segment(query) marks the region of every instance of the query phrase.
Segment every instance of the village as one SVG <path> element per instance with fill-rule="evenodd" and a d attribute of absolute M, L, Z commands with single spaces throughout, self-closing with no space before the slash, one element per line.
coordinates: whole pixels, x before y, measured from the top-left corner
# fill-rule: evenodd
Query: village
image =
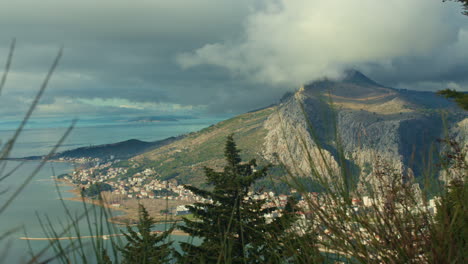
<path fill-rule="evenodd" d="M 127 201 L 147 199 L 163 199 L 177 202 L 175 206 L 165 213 L 176 215 L 184 215 L 189 214 L 187 206 L 196 202 L 207 203 L 213 202 L 203 198 L 194 194 L 185 188 L 174 179 L 170 180 L 157 180 L 157 173 L 154 169 L 150 168 L 145 169 L 132 175 L 128 175 L 129 167 L 119 167 L 120 160 L 114 160 L 103 162 L 99 159 L 87 158 L 61 160 L 66 162 L 87 163 L 94 162 L 95 166 L 90 166 L 76 170 L 70 175 L 63 176 L 63 180 L 67 181 L 75 185 L 82 190 L 90 188 L 93 184 L 102 183 L 109 185 L 111 197 L 120 197 L 111 201 L 111 206 L 116 208 L 120 207 L 120 201 L 128 200 Z M 289 195 L 283 194 L 277 194 L 272 191 L 266 191 L 259 193 L 250 191 L 248 195 L 249 199 L 258 200 L 265 200 L 264 208 L 276 207 L 279 209 L 285 208 Z M 307 214 L 311 214 L 310 202 L 316 202 L 321 201 L 321 208 L 326 209 L 335 206 L 332 202 L 327 202 L 326 198 L 320 197 L 319 193 L 314 192 L 295 196 L 300 198 L 298 202 L 299 213 L 305 222 Z M 383 210 L 385 204 L 383 200 L 366 196 L 352 199 L 352 205 L 353 211 L 357 213 L 361 210 L 371 207 L 376 206 L 379 210 Z M 435 214 L 437 197 L 428 201 L 427 209 L 431 214 Z M 271 220 L 280 215 L 280 210 L 275 210 L 264 217 Z M 297 190 L 291 189 L 291 195 L 297 194 Z M 134 169 L 138 164 L 131 165 Z"/>
<path fill-rule="evenodd" d="M 117 160 L 101 163 L 100 159 L 85 158 L 78 159 L 63 159 L 60 161 L 83 163 L 95 162 L 97 165 L 75 170 L 71 175 L 65 175 L 61 178 L 82 190 L 90 188 L 93 184 L 102 183 L 108 184 L 111 188 L 111 194 L 115 197 L 119 197 L 124 200 L 155 199 L 164 199 L 181 202 L 183 204 L 176 207 L 174 212 L 169 212 L 175 215 L 183 215 L 188 213 L 187 205 L 197 202 L 212 202 L 194 194 L 189 190 L 185 189 L 183 185 L 178 184 L 176 180 L 160 180 L 156 179 L 157 174 L 154 169 L 146 169 L 129 176 L 127 173 L 129 168 L 115 166 L 121 161 Z M 271 191 L 267 192 L 257 193 L 250 192 L 249 195 L 252 199 L 267 199 L 266 207 L 275 207 L 283 208 L 286 204 L 288 199 L 288 195 L 282 194 L 278 195 Z M 119 208 L 120 204 L 117 202 L 113 201 L 111 206 Z M 279 214 L 275 211 L 266 217 L 275 217 Z"/>

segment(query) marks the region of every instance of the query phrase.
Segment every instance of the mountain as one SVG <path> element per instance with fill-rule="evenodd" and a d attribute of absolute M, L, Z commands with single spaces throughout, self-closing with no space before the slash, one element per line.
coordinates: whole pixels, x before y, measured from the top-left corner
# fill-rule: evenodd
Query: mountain
<path fill-rule="evenodd" d="M 444 138 L 444 131 L 465 136 L 468 130 L 466 124 L 460 121 L 466 120 L 467 114 L 453 103 L 433 93 L 393 89 L 381 85 L 358 72 L 352 72 L 340 81 L 323 80 L 304 86 L 287 101 L 278 106 L 278 110 L 266 121 L 265 126 L 269 131 L 265 140 L 263 156 L 271 162 L 279 161 L 295 169 L 295 173 L 301 175 L 309 175 L 311 170 L 308 158 L 309 153 L 322 174 L 329 174 L 326 164 L 339 176 L 338 158 L 340 151 L 345 157 L 347 163 L 361 181 L 365 179 L 369 182 L 375 181 L 372 171 L 373 164 L 380 159 L 392 164 L 394 169 L 408 175 L 421 176 L 423 171 L 423 157 L 427 158 L 428 151 L 438 138 Z M 464 127 L 456 132 L 456 128 L 464 124 Z M 337 141 L 341 142 L 342 149 L 338 147 Z M 444 121 L 448 126 L 444 130 Z"/>
<path fill-rule="evenodd" d="M 350 167 L 355 169 L 361 179 L 372 177 L 370 168 L 377 156 L 388 161 L 401 171 L 410 169 L 418 178 L 422 171 L 421 155 L 439 138 L 443 137 L 445 122 L 448 132 L 464 137 L 468 130 L 467 114 L 450 101 L 433 93 L 397 89 L 386 87 L 374 81 L 357 71 L 348 71 L 341 80 L 322 80 L 303 86 L 296 92 L 285 95 L 278 104 L 246 113 L 191 134 L 185 137 L 132 158 L 141 168 L 153 167 L 162 179 L 176 179 L 180 182 L 198 185 L 203 182 L 203 166 L 219 169 L 223 167 L 223 147 L 227 135 L 233 133 L 244 159 L 256 158 L 259 164 L 284 164 L 290 168 L 295 168 L 294 173 L 305 175 L 310 174 L 310 163 L 307 158 L 309 152 L 316 164 L 324 170 L 324 163 L 333 164 L 333 169 L 339 170 L 337 163 L 339 150 L 335 133 L 335 127 Z M 279 178 L 285 172 L 273 167 L 273 174 Z M 320 155 L 319 145 L 323 150 Z M 445 113 L 442 119 L 441 112 Z"/>
<path fill-rule="evenodd" d="M 223 149 L 227 135 L 233 133 L 244 160 L 255 158 L 260 165 L 274 164 L 270 170 L 272 177 L 278 180 L 287 174 L 280 164 L 284 164 L 294 175 L 309 176 L 311 172 L 309 156 L 321 173 L 326 174 L 328 169 L 339 175 L 338 161 L 340 152 L 344 154 L 352 175 L 358 176 L 361 181 L 375 182 L 372 167 L 378 158 L 385 160 L 397 170 L 420 177 L 423 169 L 422 157 L 436 140 L 444 137 L 445 132 L 465 143 L 468 132 L 468 113 L 460 109 L 452 102 L 431 92 L 424 92 L 390 88 L 376 82 L 355 70 L 346 72 L 343 78 L 339 80 L 322 79 L 303 86 L 295 92 L 286 93 L 278 103 L 249 112 L 211 126 L 200 131 L 155 142 L 143 142 L 135 139 L 116 143 L 75 149 L 56 154 L 53 159 L 85 157 L 107 159 L 112 156 L 116 159 L 129 159 L 134 162 L 135 171 L 153 168 L 160 179 L 175 179 L 181 183 L 199 185 L 204 182 L 204 166 L 220 170 L 224 165 Z M 27 159 L 36 159 L 42 157 L 30 157 Z"/>
<path fill-rule="evenodd" d="M 155 148 L 161 147 L 181 139 L 184 137 L 182 135 L 177 137 L 172 137 L 162 140 L 151 142 L 141 141 L 136 139 L 132 139 L 116 143 L 99 145 L 86 147 L 82 147 L 57 153 L 49 159 L 58 159 L 62 158 L 66 159 L 75 158 L 97 158 L 106 160 L 111 158 L 116 159 L 127 159 L 149 151 Z M 44 158 L 43 156 L 31 156 L 22 158 L 20 159 L 31 160 L 36 160 Z"/>
<path fill-rule="evenodd" d="M 225 141 L 227 135 L 234 133 L 239 147 L 242 151 L 241 156 L 246 159 L 253 158 L 261 158 L 261 148 L 268 131 L 264 128 L 264 124 L 269 116 L 275 111 L 276 106 L 262 109 L 254 112 L 250 112 L 216 124 L 197 132 L 190 133 L 183 138 L 172 143 L 153 150 L 138 156 L 132 159 L 143 167 L 155 168 L 160 177 L 164 179 L 170 179 L 175 178 L 181 182 L 197 184 L 203 182 L 203 167 L 205 166 L 219 169 L 223 167 L 224 158 L 223 154 Z"/>

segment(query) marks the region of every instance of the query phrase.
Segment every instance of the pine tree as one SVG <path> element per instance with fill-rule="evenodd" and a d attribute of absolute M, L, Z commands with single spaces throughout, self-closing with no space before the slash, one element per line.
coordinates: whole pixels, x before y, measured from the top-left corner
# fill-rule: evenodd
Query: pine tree
<path fill-rule="evenodd" d="M 151 264 L 168 263 L 169 259 L 172 254 L 171 242 L 166 242 L 167 236 L 173 231 L 174 227 L 160 234 L 152 232 L 151 229 L 155 224 L 155 220 L 150 217 L 146 209 L 140 203 L 139 208 L 139 222 L 137 226 L 138 233 L 127 225 L 128 233 L 124 234 L 128 242 L 124 247 L 119 249 L 122 253 L 123 260 L 122 263 L 127 263 Z"/>
<path fill-rule="evenodd" d="M 224 154 L 227 164 L 222 172 L 217 172 L 209 168 L 205 168 L 207 184 L 213 187 L 210 191 L 190 186 L 184 187 L 208 201 L 196 203 L 188 208 L 194 216 L 195 220 L 184 219 L 184 224 L 179 227 L 191 236 L 203 238 L 203 242 L 198 246 L 187 243 L 180 243 L 184 254 L 178 254 L 182 263 L 270 263 L 284 256 L 281 242 L 286 233 L 285 230 L 289 228 L 296 219 L 294 211 L 295 203 L 291 199 L 288 207 L 290 212 L 268 223 L 265 214 L 275 211 L 276 207 L 265 208 L 266 199 L 255 200 L 248 196 L 248 192 L 253 188 L 253 184 L 258 180 L 266 176 L 268 166 L 256 171 L 256 161 L 252 160 L 247 163 L 242 163 L 240 156 L 232 135 L 227 138 Z"/>

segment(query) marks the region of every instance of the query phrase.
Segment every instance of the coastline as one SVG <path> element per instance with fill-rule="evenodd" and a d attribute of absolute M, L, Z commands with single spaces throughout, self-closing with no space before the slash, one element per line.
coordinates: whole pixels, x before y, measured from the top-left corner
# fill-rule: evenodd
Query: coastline
<path fill-rule="evenodd" d="M 105 208 L 117 211 L 125 211 L 125 210 L 113 207 L 104 201 L 95 200 L 81 196 L 81 193 L 78 187 L 72 183 L 68 181 L 62 179 L 58 179 L 54 177 L 54 180 L 65 186 L 71 187 L 71 189 L 65 191 L 69 193 L 73 194 L 73 197 L 69 197 L 63 198 L 65 200 L 79 202 L 84 202 L 88 204 L 91 204 L 104 207 Z"/>
<path fill-rule="evenodd" d="M 133 225 L 137 224 L 138 209 L 131 207 L 116 207 L 111 204 L 107 203 L 105 199 L 101 200 L 96 200 L 89 198 L 81 196 L 80 189 L 74 184 L 66 180 L 62 179 L 58 179 L 54 177 L 54 180 L 62 185 L 67 186 L 72 188 L 65 191 L 74 195 L 71 197 L 62 198 L 65 200 L 79 202 L 85 202 L 85 203 L 103 207 L 112 211 L 118 211 L 123 213 L 120 215 L 112 216 L 106 220 L 109 222 L 120 226 Z M 151 217 L 155 218 L 156 224 L 169 223 L 177 223 L 183 219 L 179 216 L 168 216 L 159 214 Z M 187 236 L 188 234 L 178 229 L 174 229 L 172 233 L 174 235 Z M 165 200 L 155 199 L 156 203 L 166 202 Z"/>

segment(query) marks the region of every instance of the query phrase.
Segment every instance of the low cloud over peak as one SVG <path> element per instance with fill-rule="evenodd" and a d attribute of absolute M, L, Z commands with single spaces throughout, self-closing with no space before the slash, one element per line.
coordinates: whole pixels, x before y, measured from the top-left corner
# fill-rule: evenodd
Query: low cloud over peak
<path fill-rule="evenodd" d="M 304 0 L 294 1 L 280 0 L 282 1 L 272 1 L 268 7 L 253 13 L 247 18 L 243 32 L 237 41 L 227 41 L 207 44 L 191 52 L 180 54 L 178 58 L 179 65 L 186 68 L 207 64 L 224 67 L 232 72 L 262 83 L 301 84 L 324 76 L 335 77 L 345 68 L 362 66 L 370 63 L 384 66 L 391 65 L 393 60 L 406 57 L 421 57 L 430 56 L 457 43 L 459 33 L 463 30 L 460 23 L 450 20 L 454 9 L 436 0 L 396 0 L 383 2 L 371 0 L 353 1 Z"/>

